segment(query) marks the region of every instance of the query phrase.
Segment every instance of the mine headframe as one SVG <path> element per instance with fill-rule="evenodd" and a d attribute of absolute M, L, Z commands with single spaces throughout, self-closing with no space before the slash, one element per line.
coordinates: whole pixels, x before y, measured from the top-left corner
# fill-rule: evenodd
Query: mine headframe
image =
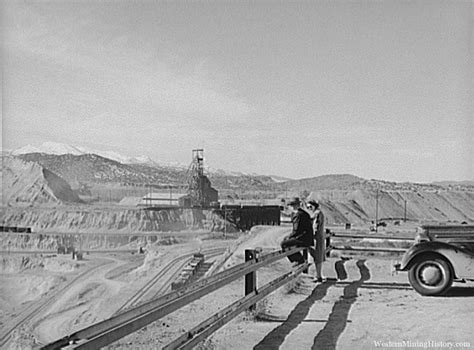
<path fill-rule="evenodd" d="M 205 207 L 209 206 L 213 202 L 217 202 L 218 195 L 216 190 L 212 188 L 211 183 L 207 176 L 204 173 L 204 149 L 194 149 L 192 152 L 192 161 L 187 172 L 188 195 L 191 202 L 191 206 Z"/>

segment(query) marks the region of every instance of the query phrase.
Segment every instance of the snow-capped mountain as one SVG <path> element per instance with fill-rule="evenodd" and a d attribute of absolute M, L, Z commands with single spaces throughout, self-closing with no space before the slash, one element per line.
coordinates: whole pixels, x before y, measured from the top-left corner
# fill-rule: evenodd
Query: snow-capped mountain
<path fill-rule="evenodd" d="M 269 176 L 273 179 L 272 180 L 276 182 L 276 183 L 289 181 L 293 180 L 293 179 L 285 177 L 283 177 L 275 175 L 271 175 Z"/>
<path fill-rule="evenodd" d="M 31 153 L 42 153 L 58 155 L 66 154 L 79 155 L 84 154 L 84 151 L 78 147 L 73 146 L 65 144 L 52 142 L 46 142 L 41 145 L 37 147 L 38 146 L 29 145 L 25 146 L 13 151 L 13 155 L 17 155 Z"/>
<path fill-rule="evenodd" d="M 77 146 L 54 142 L 46 142 L 38 146 L 28 145 L 15 150 L 11 153 L 14 155 L 19 155 L 31 153 L 41 153 L 57 155 L 71 154 L 74 155 L 95 154 L 118 162 L 124 164 L 157 164 L 149 157 L 144 155 L 137 157 L 126 156 L 114 151 L 102 151 L 90 149 L 85 147 Z"/>

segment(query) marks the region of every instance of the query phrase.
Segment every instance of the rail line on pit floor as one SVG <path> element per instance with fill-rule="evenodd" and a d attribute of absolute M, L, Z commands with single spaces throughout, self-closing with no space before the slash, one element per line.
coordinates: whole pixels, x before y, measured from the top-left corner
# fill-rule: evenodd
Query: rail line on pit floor
<path fill-rule="evenodd" d="M 125 310 L 138 304 L 149 291 L 169 272 L 174 268 L 179 271 L 187 264 L 194 253 L 189 253 L 175 258 L 171 261 L 164 267 L 149 281 L 133 295 L 119 308 L 115 314 L 116 315 Z M 206 249 L 201 252 L 208 257 L 212 257 L 223 253 L 227 249 L 223 248 L 214 248 L 212 249 Z M 168 280 L 164 282 L 162 286 L 156 291 L 155 296 L 163 292 L 168 288 L 172 281 L 176 277 L 174 273 Z M 178 267 L 176 269 L 176 264 L 180 263 Z"/>
<path fill-rule="evenodd" d="M 31 320 L 38 315 L 48 307 L 52 305 L 56 300 L 56 296 L 67 291 L 71 287 L 79 280 L 83 277 L 91 273 L 96 270 L 105 266 L 112 263 L 112 261 L 108 261 L 103 264 L 101 264 L 85 271 L 80 274 L 52 295 L 45 300 L 25 309 L 17 316 L 10 322 L 6 323 L 8 324 L 2 328 L 0 335 L 0 349 L 7 343 L 15 329 L 16 329 L 26 321 Z"/>
<path fill-rule="evenodd" d="M 171 285 L 176 276 L 174 275 L 169 277 L 161 287 L 155 292 L 154 297 L 158 297 L 164 293 Z M 211 258 L 222 255 L 222 254 L 226 252 L 226 249 L 222 248 L 215 248 L 213 252 L 205 251 L 202 252 L 205 253 L 205 257 L 207 258 Z"/>

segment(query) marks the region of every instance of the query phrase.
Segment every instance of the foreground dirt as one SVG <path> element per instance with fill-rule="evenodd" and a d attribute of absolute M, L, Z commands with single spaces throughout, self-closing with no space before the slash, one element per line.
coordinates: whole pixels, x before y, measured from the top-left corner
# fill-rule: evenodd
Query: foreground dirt
<path fill-rule="evenodd" d="M 474 311 L 474 284 L 455 284 L 446 297 L 421 297 L 408 284 L 406 273 L 393 275 L 391 268 L 397 257 L 338 256 L 328 259 L 324 267 L 324 276 L 335 279 L 318 284 L 313 282 L 314 268 L 310 267 L 309 274 L 301 274 L 295 282 L 280 288 L 258 304 L 254 312 L 245 312 L 220 329 L 197 347 L 201 349 L 371 349 L 396 347 L 401 348 L 447 348 L 448 342 L 474 345 L 472 318 Z M 50 305 L 45 315 L 38 315 L 28 335 L 23 334 L 23 341 L 10 348 L 34 348 L 35 342 L 28 337 L 36 338 L 43 344 L 94 322 L 108 317 L 147 279 L 174 256 L 197 249 L 194 243 L 168 246 L 160 246 L 156 254 L 149 255 L 142 261 L 127 260 L 122 257 L 109 257 L 111 263 L 71 288 Z M 240 279 L 108 346 L 114 349 L 159 349 L 215 313 L 243 296 L 243 279 Z M 288 233 L 288 227 L 261 227 L 255 227 L 242 241 L 223 268 L 244 262 L 244 249 L 260 247 L 263 251 L 278 249 L 280 240 Z M 290 263 L 284 259 L 258 271 L 257 280 L 260 287 L 291 269 Z M 3 287 L 4 304 L 20 301 L 13 291 L 20 292 L 27 278 L 19 274 L 18 286 Z M 44 284 L 37 281 L 31 285 L 41 285 L 45 292 L 55 283 L 44 270 Z M 4 273 L 2 282 L 14 283 L 13 275 Z M 74 265 L 63 264 L 64 274 L 72 268 L 78 268 Z M 31 299 L 36 291 L 30 289 L 27 295 Z M 236 241 L 228 241 L 230 247 Z"/>
<path fill-rule="evenodd" d="M 423 297 L 415 293 L 407 284 L 405 275 L 391 276 L 388 267 L 390 260 L 373 258 L 347 260 L 331 259 L 327 262 L 326 275 L 333 275 L 336 268 L 342 278 L 338 283 L 330 281 L 320 284 L 313 283 L 311 276 L 302 275 L 291 292 L 278 291 L 262 306 L 256 315 L 245 315 L 227 325 L 207 340 L 203 347 L 215 349 L 370 349 L 382 348 L 381 343 L 388 344 L 402 343 L 401 348 L 424 348 L 423 342 L 467 342 L 474 346 L 472 315 L 474 311 L 474 285 L 455 286 L 446 297 Z M 440 346 L 432 346 L 431 348 L 443 348 Z M 409 344 L 420 344 L 415 347 Z"/>
<path fill-rule="evenodd" d="M 317 284 L 313 282 L 314 268 L 310 268 L 309 274 L 303 274 L 293 283 L 279 289 L 257 305 L 256 311 L 243 313 L 212 335 L 197 348 L 204 349 L 370 349 L 397 347 L 402 348 L 445 348 L 448 342 L 474 346 L 474 334 L 472 324 L 472 316 L 474 312 L 474 284 L 455 285 L 446 297 L 422 297 L 412 290 L 408 282 L 406 273 L 392 274 L 392 266 L 397 257 L 342 257 L 329 258 L 324 267 L 325 276 L 337 280 Z M 243 296 L 243 280 L 238 280 L 127 337 L 110 347 L 122 349 L 130 348 L 149 349 L 160 348 L 236 300 Z M 267 228 L 254 228 L 245 242 L 239 246 L 226 267 L 242 262 L 244 249 L 260 247 L 264 250 L 277 248 L 280 240 L 287 232 L 287 227 Z M 259 271 L 257 280 L 260 286 L 290 270 L 290 262 L 283 260 Z"/>

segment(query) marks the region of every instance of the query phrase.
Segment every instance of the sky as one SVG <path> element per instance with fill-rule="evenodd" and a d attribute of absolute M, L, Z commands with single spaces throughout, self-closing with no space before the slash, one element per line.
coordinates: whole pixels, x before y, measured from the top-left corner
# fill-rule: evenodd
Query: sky
<path fill-rule="evenodd" d="M 13 149 L 50 141 L 135 156 L 146 155 L 158 162 L 190 164 L 193 149 L 203 148 L 207 167 L 292 178 L 305 178 L 330 174 L 353 174 L 364 178 L 392 181 L 428 182 L 446 180 L 474 180 L 474 106 L 472 101 L 474 94 L 474 1 L 269 1 L 24 1 L 2 0 L 1 5 L 2 53 L 2 149 Z"/>

